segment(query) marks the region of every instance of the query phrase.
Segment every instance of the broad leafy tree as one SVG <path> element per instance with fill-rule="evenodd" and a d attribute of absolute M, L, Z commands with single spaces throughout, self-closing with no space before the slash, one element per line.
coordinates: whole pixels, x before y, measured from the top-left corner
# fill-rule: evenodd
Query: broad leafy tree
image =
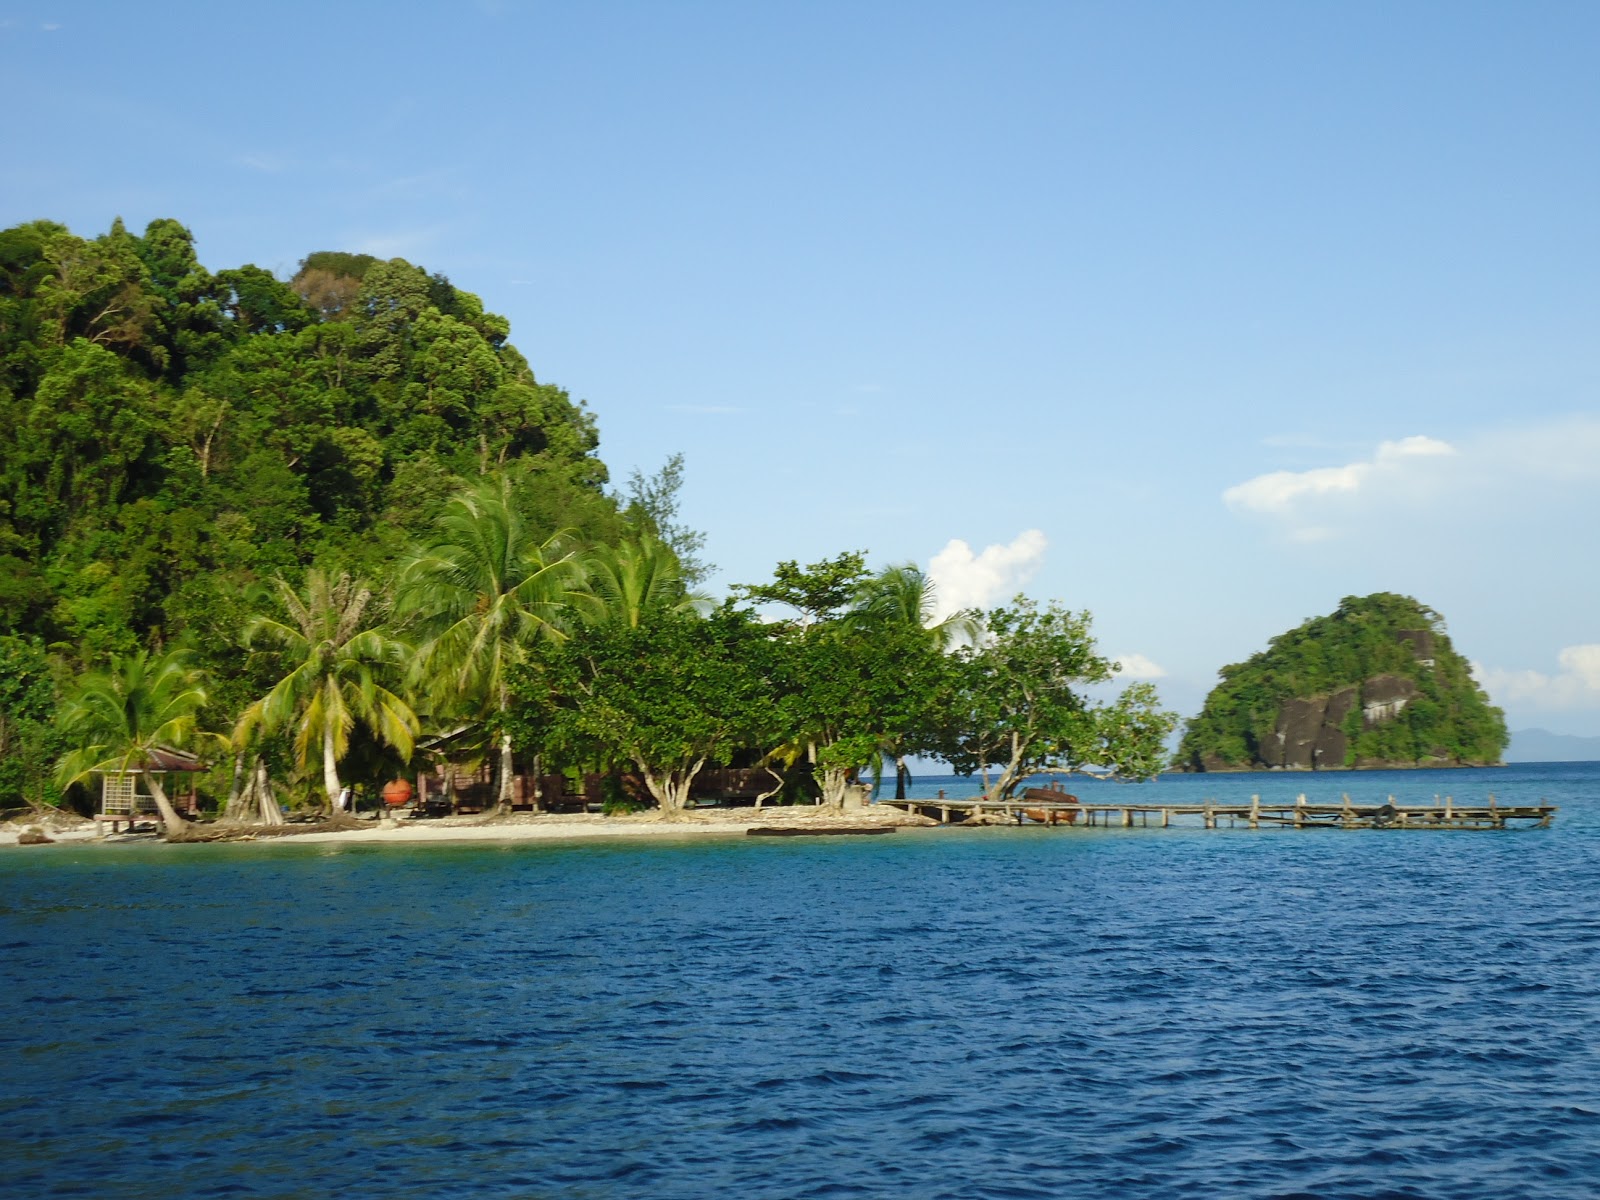
<path fill-rule="evenodd" d="M 662 610 L 641 623 L 610 622 L 582 628 L 549 655 L 542 671 L 523 670 L 519 678 L 526 701 L 517 711 L 524 738 L 537 739 L 572 761 L 620 758 L 637 770 L 663 812 L 676 815 L 686 806 L 695 778 L 707 764 L 727 762 L 736 751 L 768 743 L 780 729 L 781 714 L 772 690 L 771 638 L 748 614 L 725 606 L 705 618 L 680 610 Z"/>
<path fill-rule="evenodd" d="M 1160 709 L 1153 687 L 1136 683 L 1112 703 L 1095 703 L 1087 689 L 1112 681 L 1117 664 L 1099 654 L 1091 635 L 1089 614 L 1071 612 L 1054 603 L 1042 608 L 1020 595 L 1011 605 L 990 610 L 984 616 L 985 631 L 977 646 L 958 650 L 951 665 L 952 685 L 945 694 L 941 754 L 963 775 L 999 767 L 998 775 L 986 790 L 993 797 L 1008 799 L 1028 777 L 1039 772 L 1093 769 L 1138 778 L 1149 778 L 1160 770 L 1163 740 L 1175 725 L 1175 716 Z"/>

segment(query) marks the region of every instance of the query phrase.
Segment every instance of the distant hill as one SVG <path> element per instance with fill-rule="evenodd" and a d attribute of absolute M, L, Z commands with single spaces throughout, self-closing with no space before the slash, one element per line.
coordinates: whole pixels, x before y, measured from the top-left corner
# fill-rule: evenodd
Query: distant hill
<path fill-rule="evenodd" d="M 1187 771 L 1364 769 L 1492 764 L 1499 761 L 1508 741 L 1503 715 L 1473 681 L 1467 661 L 1453 649 L 1441 615 L 1408 596 L 1381 593 L 1344 599 L 1332 615 L 1312 619 L 1270 640 L 1268 648 L 1245 662 L 1224 667 L 1200 714 L 1188 723 L 1174 767 Z"/>
<path fill-rule="evenodd" d="M 1505 756 L 1509 762 L 1549 762 L 1600 761 L 1600 737 L 1591 737 L 1558 734 L 1536 728 L 1516 731 L 1511 734 L 1510 745 Z"/>

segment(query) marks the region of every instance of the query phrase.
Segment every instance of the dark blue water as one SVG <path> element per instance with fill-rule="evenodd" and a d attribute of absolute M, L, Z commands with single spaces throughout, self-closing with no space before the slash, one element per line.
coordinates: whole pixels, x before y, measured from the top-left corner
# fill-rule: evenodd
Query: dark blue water
<path fill-rule="evenodd" d="M 1600 1192 L 1600 767 L 1569 766 L 1343 779 L 1334 789 L 1554 801 L 1565 806 L 1552 829 L 1502 832 L 944 829 L 877 838 L 528 847 L 41 847 L 0 852 L 0 1191 L 8 1196 L 489 1197 L 1591 1197 Z M 1231 799 L 1279 779 L 1209 780 L 1203 793 Z"/>

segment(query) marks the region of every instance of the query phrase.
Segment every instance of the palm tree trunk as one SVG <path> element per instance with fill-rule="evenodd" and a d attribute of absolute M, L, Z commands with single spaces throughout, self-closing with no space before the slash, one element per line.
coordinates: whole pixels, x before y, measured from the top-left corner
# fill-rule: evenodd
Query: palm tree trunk
<path fill-rule="evenodd" d="M 152 797 L 155 801 L 163 826 L 163 831 L 168 840 L 180 837 L 188 829 L 188 822 L 178 814 L 168 798 L 156 772 L 148 772 L 146 776 Z"/>
<path fill-rule="evenodd" d="M 285 819 L 271 788 L 267 767 L 263 757 L 257 756 L 255 763 L 252 788 L 253 799 L 258 811 L 260 822 L 266 825 L 285 825 Z"/>
<path fill-rule="evenodd" d="M 328 811 L 333 813 L 341 788 L 335 754 L 335 741 L 333 725 L 330 721 L 325 724 L 323 732 L 323 772 Z"/>
<path fill-rule="evenodd" d="M 232 775 L 229 793 L 221 821 L 228 824 L 244 823 L 244 815 L 248 807 L 253 777 L 247 778 L 244 767 L 246 755 L 244 751 L 239 751 L 234 755 Z"/>
<path fill-rule="evenodd" d="M 510 810 L 512 795 L 512 773 L 514 768 L 513 759 L 512 740 L 509 733 L 501 733 L 500 738 L 499 767 L 499 778 L 494 815 L 500 815 Z"/>

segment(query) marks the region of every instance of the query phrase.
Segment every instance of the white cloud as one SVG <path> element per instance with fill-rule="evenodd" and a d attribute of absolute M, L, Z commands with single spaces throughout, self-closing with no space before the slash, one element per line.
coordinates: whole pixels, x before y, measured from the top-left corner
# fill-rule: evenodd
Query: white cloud
<path fill-rule="evenodd" d="M 1560 710 L 1600 705 L 1600 644 L 1590 643 L 1563 648 L 1557 655 L 1559 670 L 1553 675 L 1530 669 L 1512 670 L 1485 667 L 1477 663 L 1472 664 L 1473 675 L 1495 703 L 1502 704 L 1524 704 L 1534 708 Z"/>
<path fill-rule="evenodd" d="M 934 586 L 937 611 L 934 620 L 940 620 L 964 608 L 985 608 L 1010 597 L 1033 576 L 1042 561 L 1049 541 L 1041 530 L 1033 529 L 1022 532 L 1009 545 L 991 544 L 975 555 L 969 543 L 961 539 L 951 539 L 929 562 L 928 575 Z"/>
<path fill-rule="evenodd" d="M 1321 467 L 1299 472 L 1279 471 L 1261 475 L 1224 490 L 1223 501 L 1234 509 L 1273 514 L 1288 513 L 1302 499 L 1341 494 L 1349 495 L 1392 482 L 1414 460 L 1454 456 L 1457 452 L 1454 447 L 1443 441 L 1420 435 L 1380 443 L 1372 459 L 1331 467 Z"/>
<path fill-rule="evenodd" d="M 1449 442 L 1423 435 L 1381 442 L 1369 456 L 1343 464 L 1265 473 L 1224 490 L 1223 501 L 1236 514 L 1265 522 L 1287 540 L 1299 543 L 1325 542 L 1360 530 L 1367 537 L 1388 529 L 1415 527 L 1417 517 L 1428 519 L 1439 534 L 1475 537 L 1488 521 L 1503 521 L 1515 509 L 1521 520 L 1543 521 L 1551 514 L 1572 514 L 1600 501 L 1600 417 L 1583 415 L 1545 420 L 1531 425 L 1478 430 L 1467 437 Z"/>
<path fill-rule="evenodd" d="M 1134 653 L 1114 656 L 1113 661 L 1120 663 L 1120 670 L 1116 673 L 1119 678 L 1134 680 L 1151 680 L 1166 677 L 1167 671 L 1145 655 Z"/>

